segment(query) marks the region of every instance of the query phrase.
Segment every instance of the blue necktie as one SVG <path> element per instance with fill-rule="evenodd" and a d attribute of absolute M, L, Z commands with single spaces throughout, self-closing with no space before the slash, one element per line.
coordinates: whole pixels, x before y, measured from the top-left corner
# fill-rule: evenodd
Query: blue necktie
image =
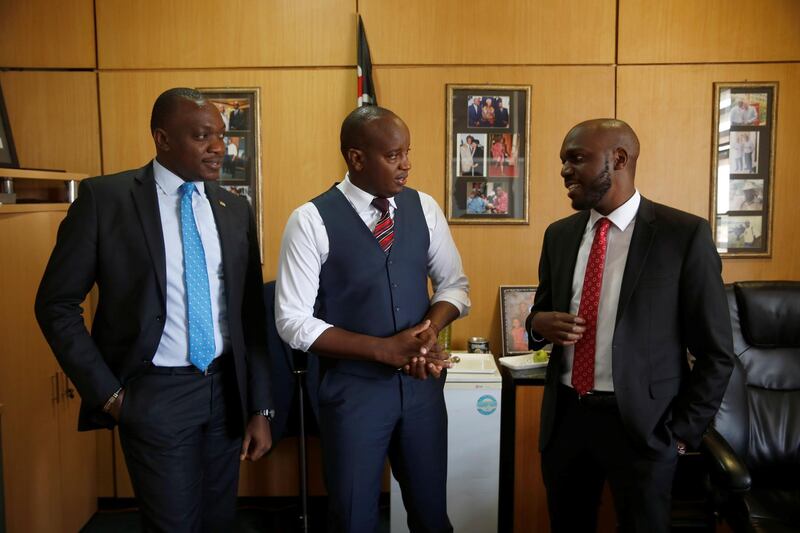
<path fill-rule="evenodd" d="M 192 182 L 186 182 L 180 186 L 181 199 L 180 208 L 181 230 L 184 259 L 184 279 L 187 302 L 189 353 L 190 362 L 204 372 L 215 357 L 215 346 L 208 275 L 204 250 L 195 219 L 192 204 L 192 196 L 196 188 Z"/>

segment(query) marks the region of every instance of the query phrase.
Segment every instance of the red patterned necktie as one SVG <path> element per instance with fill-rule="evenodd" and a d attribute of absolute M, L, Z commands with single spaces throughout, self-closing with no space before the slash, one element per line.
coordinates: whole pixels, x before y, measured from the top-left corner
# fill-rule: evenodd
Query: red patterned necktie
<path fill-rule="evenodd" d="M 582 337 L 575 345 L 572 373 L 572 384 L 578 394 L 583 395 L 592 390 L 594 386 L 594 380 L 597 318 L 607 246 L 607 237 L 611 222 L 606 218 L 600 218 L 597 224 L 594 237 L 586 267 L 578 315 L 586 321 L 585 325 L 586 329 Z"/>
<path fill-rule="evenodd" d="M 388 253 L 392 246 L 394 238 L 394 222 L 390 215 L 389 204 L 388 199 L 376 197 L 372 202 L 372 205 L 381 212 L 381 216 L 373 231 L 374 236 L 385 253 Z"/>

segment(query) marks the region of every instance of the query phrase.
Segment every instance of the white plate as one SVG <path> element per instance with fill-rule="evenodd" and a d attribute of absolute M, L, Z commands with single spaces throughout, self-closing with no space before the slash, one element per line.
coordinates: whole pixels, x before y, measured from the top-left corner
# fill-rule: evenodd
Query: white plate
<path fill-rule="evenodd" d="M 459 357 L 459 362 L 453 364 L 453 367 L 448 370 L 448 373 L 489 374 L 496 372 L 497 370 L 492 354 L 478 354 L 463 352 L 454 352 L 451 352 L 451 360 L 455 357 Z"/>
<path fill-rule="evenodd" d="M 513 356 L 500 357 L 498 360 L 500 364 L 514 370 L 519 370 L 546 367 L 549 361 L 539 362 L 535 362 L 533 359 L 533 351 L 532 353 Z"/>

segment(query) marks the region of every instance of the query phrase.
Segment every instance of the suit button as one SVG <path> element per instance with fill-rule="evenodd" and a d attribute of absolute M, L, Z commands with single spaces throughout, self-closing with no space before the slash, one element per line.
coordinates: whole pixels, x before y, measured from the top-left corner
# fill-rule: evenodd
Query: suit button
<path fill-rule="evenodd" d="M 388 265 L 392 265 L 393 263 L 393 261 L 392 260 L 388 260 L 387 263 Z"/>
<path fill-rule="evenodd" d="M 159 315 L 156 317 L 156 321 L 158 322 L 162 322 L 163 318 L 161 315 Z"/>
<path fill-rule="evenodd" d="M 400 307 L 398 305 L 396 308 L 395 306 L 395 311 L 399 312 L 400 311 Z"/>
<path fill-rule="evenodd" d="M 392 283 L 392 287 L 395 288 L 399 287 L 398 286 L 398 284 L 396 283 Z"/>

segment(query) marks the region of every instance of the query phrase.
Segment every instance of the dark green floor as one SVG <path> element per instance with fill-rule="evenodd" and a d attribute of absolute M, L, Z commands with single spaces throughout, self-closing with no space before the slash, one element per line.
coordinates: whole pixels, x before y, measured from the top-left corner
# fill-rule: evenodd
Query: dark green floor
<path fill-rule="evenodd" d="M 299 508 L 297 498 L 270 498 L 246 499 L 242 498 L 237 513 L 237 522 L 233 532 L 238 533 L 292 533 L 300 531 Z M 114 500 L 100 500 L 100 509 L 80 532 L 83 533 L 139 533 L 141 529 L 140 519 L 133 500 L 118 501 Z M 324 533 L 326 526 L 326 497 L 314 497 L 309 503 L 309 529 L 310 533 Z M 379 533 L 389 533 L 389 513 L 388 498 L 381 498 L 381 521 Z"/>

